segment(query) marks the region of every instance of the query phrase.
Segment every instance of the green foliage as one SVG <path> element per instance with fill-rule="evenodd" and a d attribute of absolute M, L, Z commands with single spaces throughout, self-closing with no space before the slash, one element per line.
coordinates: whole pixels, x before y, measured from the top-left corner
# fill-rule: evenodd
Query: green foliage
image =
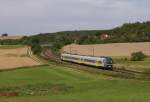
<path fill-rule="evenodd" d="M 150 30 L 150 22 L 148 21 L 146 22 L 139 23 L 141 22 L 133 23 L 127 23 L 120 27 L 118 27 L 112 30 L 111 32 L 112 38 L 111 37 L 111 42 L 145 42 L 150 41 L 150 32 L 149 34 Z"/>
<path fill-rule="evenodd" d="M 42 48 L 41 47 L 38 39 L 32 39 L 30 43 L 31 49 L 34 54 L 40 54 L 42 50 Z"/>
<path fill-rule="evenodd" d="M 143 52 L 134 52 L 136 53 L 132 53 L 131 57 L 131 61 L 140 61 L 144 60 L 145 57 L 146 59 L 146 54 L 145 56 Z"/>
<path fill-rule="evenodd" d="M 35 45 L 31 46 L 31 49 L 34 54 L 40 54 L 42 50 L 41 46 L 39 45 Z"/>

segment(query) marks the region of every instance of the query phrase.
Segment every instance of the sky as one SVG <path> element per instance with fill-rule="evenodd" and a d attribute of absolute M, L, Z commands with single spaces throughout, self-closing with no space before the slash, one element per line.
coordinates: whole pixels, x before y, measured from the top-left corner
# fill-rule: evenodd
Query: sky
<path fill-rule="evenodd" d="M 18 35 L 25 34 L 27 35 L 41 33 L 56 32 L 60 31 L 83 30 L 97 30 L 110 29 L 121 25 L 125 23 L 130 23 L 140 21 L 138 22 L 149 21 L 150 19 L 150 0 L 0 0 L 0 34 L 5 33 L 7 33 L 13 35 Z"/>

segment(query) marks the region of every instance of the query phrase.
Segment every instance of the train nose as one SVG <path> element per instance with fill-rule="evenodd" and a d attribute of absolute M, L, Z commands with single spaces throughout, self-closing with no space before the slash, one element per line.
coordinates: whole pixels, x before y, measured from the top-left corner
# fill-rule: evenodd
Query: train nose
<path fill-rule="evenodd" d="M 107 65 L 108 70 L 109 69 L 112 69 L 114 67 L 111 65 Z"/>

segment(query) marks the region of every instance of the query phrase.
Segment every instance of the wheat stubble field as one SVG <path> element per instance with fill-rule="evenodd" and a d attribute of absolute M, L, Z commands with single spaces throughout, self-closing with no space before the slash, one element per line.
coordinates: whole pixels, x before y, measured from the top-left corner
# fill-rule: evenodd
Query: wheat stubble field
<path fill-rule="evenodd" d="M 0 70 L 5 69 L 11 69 L 21 67 L 25 67 L 37 65 L 38 65 L 42 64 L 38 62 L 32 58 L 30 58 L 27 52 L 28 51 L 28 47 L 21 47 L 17 48 L 0 48 Z"/>
<path fill-rule="evenodd" d="M 131 54 L 131 53 L 139 51 L 141 51 L 147 55 L 150 55 L 150 42 L 145 42 L 143 43 L 117 43 L 107 44 L 103 44 L 87 45 L 78 45 L 74 44 L 66 46 L 63 49 L 63 51 L 76 54 L 89 55 L 93 55 L 94 52 L 94 56 L 130 56 Z"/>

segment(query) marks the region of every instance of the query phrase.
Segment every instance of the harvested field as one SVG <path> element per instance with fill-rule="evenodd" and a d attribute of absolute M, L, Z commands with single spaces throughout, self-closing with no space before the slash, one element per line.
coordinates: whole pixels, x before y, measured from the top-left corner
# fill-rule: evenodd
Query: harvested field
<path fill-rule="evenodd" d="M 38 65 L 42 64 L 34 58 L 29 57 L 28 47 L 21 47 L 23 48 L 18 48 L 12 49 L 14 48 L 10 49 L 0 49 L 0 70 L 5 69 L 11 69 L 19 67 L 25 67 L 37 65 Z"/>
<path fill-rule="evenodd" d="M 14 40 L 23 38 L 23 36 L 5 36 L 7 37 L 3 36 L 5 37 L 1 36 L 0 39 L 1 40 L 9 40 L 7 39 L 12 40 Z"/>
<path fill-rule="evenodd" d="M 147 55 L 149 55 L 150 57 L 150 42 L 144 42 L 142 43 L 117 43 L 107 44 L 103 44 L 87 45 L 80 45 L 72 44 L 64 47 L 62 50 L 63 51 L 70 53 L 78 54 L 87 55 L 102 56 L 129 56 L 131 55 L 131 53 L 139 51 L 141 51 Z"/>

